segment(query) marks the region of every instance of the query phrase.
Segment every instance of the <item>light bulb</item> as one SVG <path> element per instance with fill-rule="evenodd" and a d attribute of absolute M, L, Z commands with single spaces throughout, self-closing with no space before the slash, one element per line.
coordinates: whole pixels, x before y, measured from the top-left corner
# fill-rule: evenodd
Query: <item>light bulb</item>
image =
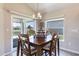
<path fill-rule="evenodd" d="M 40 14 L 40 19 L 42 19 L 42 16 Z"/>
<path fill-rule="evenodd" d="M 42 17 L 40 13 L 38 11 L 37 17 L 41 19 Z"/>
<path fill-rule="evenodd" d="M 39 11 L 37 14 L 33 14 L 33 19 L 42 19 L 42 17 Z"/>
<path fill-rule="evenodd" d="M 35 14 L 33 14 L 33 18 L 35 18 Z"/>
<path fill-rule="evenodd" d="M 40 17 L 41 14 L 38 12 L 37 17 Z"/>

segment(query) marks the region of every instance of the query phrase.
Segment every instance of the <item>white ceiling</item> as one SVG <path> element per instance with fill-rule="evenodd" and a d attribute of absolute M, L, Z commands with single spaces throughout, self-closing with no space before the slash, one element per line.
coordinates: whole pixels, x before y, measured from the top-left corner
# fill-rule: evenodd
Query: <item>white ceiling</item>
<path fill-rule="evenodd" d="M 34 11 L 36 12 L 38 8 L 38 11 L 43 14 L 44 13 L 48 13 L 53 12 L 57 10 L 61 10 L 66 7 L 73 4 L 69 3 L 71 4 L 67 3 L 28 3 L 27 5 Z"/>

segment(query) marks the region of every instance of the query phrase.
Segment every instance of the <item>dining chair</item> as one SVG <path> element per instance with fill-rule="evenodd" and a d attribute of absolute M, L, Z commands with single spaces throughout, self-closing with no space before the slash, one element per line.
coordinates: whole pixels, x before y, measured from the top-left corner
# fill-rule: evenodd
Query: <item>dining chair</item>
<path fill-rule="evenodd" d="M 55 57 L 56 55 L 56 44 L 58 36 L 57 33 L 53 33 L 51 42 L 44 47 L 43 50 L 44 52 L 45 50 L 45 54 L 47 57 L 47 52 L 50 57 L 52 54 L 53 52 Z"/>
<path fill-rule="evenodd" d="M 23 56 L 23 54 L 29 56 L 36 55 L 37 51 L 35 48 L 30 45 L 29 40 L 29 35 L 27 34 L 19 34 L 18 36 L 20 41 L 21 51 L 21 56 Z"/>

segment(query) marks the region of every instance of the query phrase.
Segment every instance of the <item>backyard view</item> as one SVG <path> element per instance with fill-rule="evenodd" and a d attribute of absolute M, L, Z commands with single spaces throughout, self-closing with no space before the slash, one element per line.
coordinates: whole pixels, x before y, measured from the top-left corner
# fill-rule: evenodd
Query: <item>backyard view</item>
<path fill-rule="evenodd" d="M 24 33 L 25 32 L 26 34 L 27 30 L 30 36 L 35 34 L 35 21 L 28 21 L 22 20 L 24 21 L 20 20 L 17 20 L 13 22 L 13 38 L 12 36 L 13 40 L 13 48 L 17 47 L 18 35 L 20 32 Z M 48 31 L 48 35 L 52 33 L 50 32 L 57 32 L 59 35 L 60 40 L 64 41 L 62 40 L 64 40 L 63 36 L 64 38 L 63 33 L 63 20 L 59 20 L 55 21 L 47 21 L 47 24 L 46 24 Z"/>
<path fill-rule="evenodd" d="M 17 42 L 18 40 L 17 41 L 18 37 L 18 33 L 21 32 L 21 23 L 17 22 L 14 22 L 13 25 L 13 48 L 17 47 Z"/>
<path fill-rule="evenodd" d="M 63 29 L 64 25 L 63 24 L 64 20 L 61 19 L 57 20 L 51 19 L 50 21 L 48 20 L 46 24 L 47 27 L 46 27 L 49 32 L 57 32 L 59 35 L 60 40 L 63 41 L 64 40 Z"/>
<path fill-rule="evenodd" d="M 35 34 L 35 21 L 28 21 L 22 20 L 24 21 L 16 19 L 17 20 L 13 21 L 13 26 L 12 24 L 13 28 L 13 37 L 12 35 L 13 43 L 13 48 L 17 47 L 18 37 L 18 35 L 21 31 L 21 33 L 26 32 L 28 31 L 30 36 L 34 34 Z"/>

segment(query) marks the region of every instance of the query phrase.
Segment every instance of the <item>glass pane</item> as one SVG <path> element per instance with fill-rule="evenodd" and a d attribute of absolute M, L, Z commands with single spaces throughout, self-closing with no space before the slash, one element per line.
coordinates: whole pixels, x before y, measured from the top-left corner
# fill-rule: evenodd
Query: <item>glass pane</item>
<path fill-rule="evenodd" d="M 56 20 L 54 21 L 48 21 L 47 24 L 47 28 L 49 32 L 57 32 L 59 35 L 60 40 L 63 40 L 63 27 L 64 25 L 63 24 L 64 20 Z"/>
<path fill-rule="evenodd" d="M 18 43 L 17 45 L 18 41 L 18 35 L 21 31 L 22 26 L 21 28 L 22 25 L 20 21 L 19 23 L 17 19 L 15 22 L 14 20 L 12 25 L 13 27 L 13 37 L 12 35 L 13 41 L 13 48 L 17 47 Z"/>
<path fill-rule="evenodd" d="M 35 34 L 35 21 L 28 21 L 27 20 L 26 25 L 25 27 L 29 30 L 26 30 L 30 33 L 28 34 L 31 35 Z"/>
<path fill-rule="evenodd" d="M 55 21 L 48 21 L 47 23 L 47 27 L 50 28 L 63 28 L 63 20 L 57 20 Z"/>
<path fill-rule="evenodd" d="M 28 21 L 26 24 L 26 28 L 30 25 L 34 30 L 35 28 L 35 21 Z"/>

